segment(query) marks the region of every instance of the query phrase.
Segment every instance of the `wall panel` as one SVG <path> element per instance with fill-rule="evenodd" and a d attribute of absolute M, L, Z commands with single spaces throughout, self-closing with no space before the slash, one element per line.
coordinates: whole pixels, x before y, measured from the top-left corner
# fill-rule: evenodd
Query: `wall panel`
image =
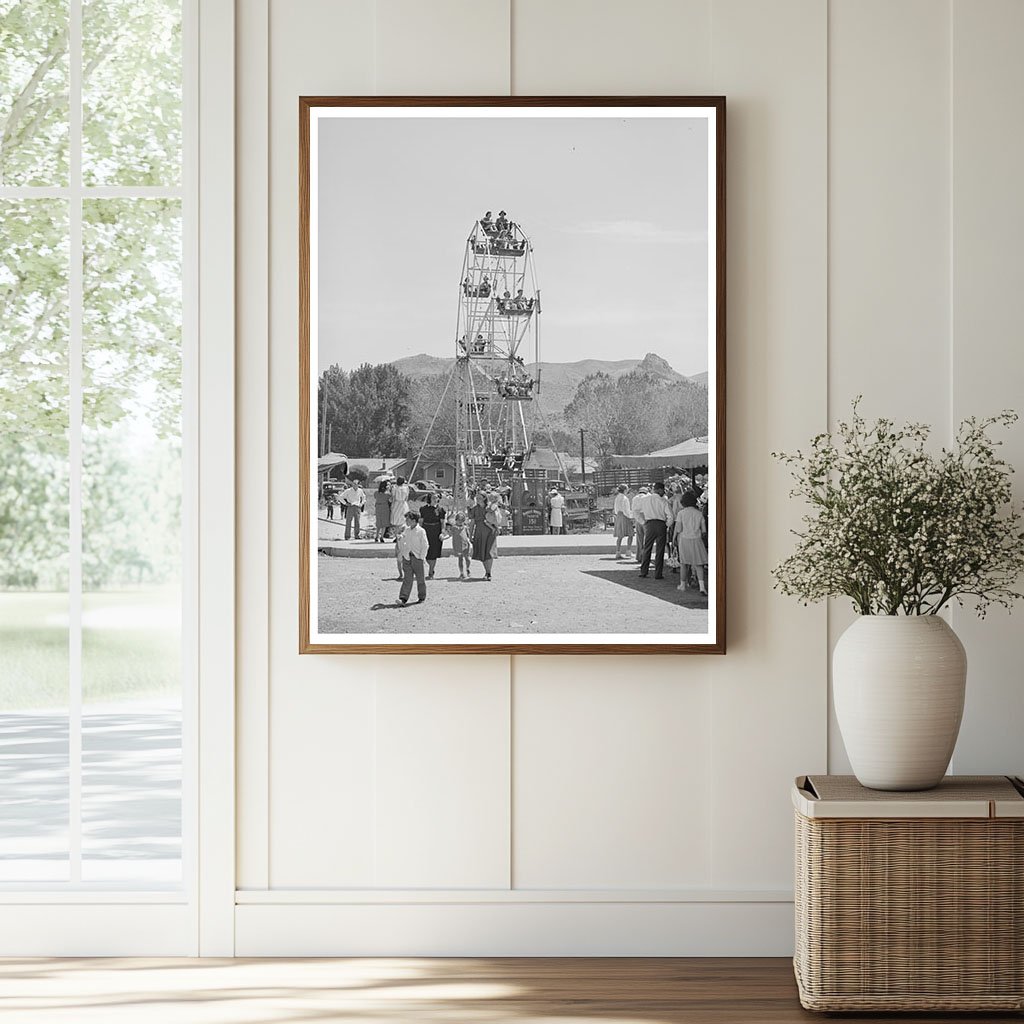
<path fill-rule="evenodd" d="M 784 474 L 770 459 L 770 451 L 795 447 L 825 426 L 826 332 L 826 85 L 825 8 L 812 0 L 788 0 L 767 5 L 753 0 L 720 0 L 715 3 L 711 86 L 728 97 L 728 655 L 710 663 L 710 689 L 713 705 L 713 886 L 789 887 L 791 876 L 791 819 L 788 790 L 796 774 L 822 770 L 825 764 L 826 670 L 823 608 L 807 609 L 772 592 L 770 569 L 789 549 L 799 510 L 788 498 Z"/>
<path fill-rule="evenodd" d="M 495 656 L 472 658 L 440 656 L 414 663 L 398 658 L 399 670 L 379 674 L 376 695 L 375 813 L 376 885 L 380 887 L 435 888 L 508 888 L 510 872 L 509 743 L 509 696 L 508 657 Z"/>
<path fill-rule="evenodd" d="M 699 674 L 694 680 L 679 670 L 678 659 L 606 657 L 568 665 L 566 658 L 553 657 L 516 657 L 514 673 L 514 886 L 527 889 L 606 889 L 694 887 L 710 884 L 710 836 L 707 828 L 712 782 L 711 773 L 710 694 Z"/>
<path fill-rule="evenodd" d="M 868 418 L 916 419 L 933 424 L 937 443 L 945 443 L 949 429 L 950 265 L 949 214 L 949 6 L 929 0 L 832 0 L 829 7 L 829 278 L 828 388 L 830 428 L 849 416 L 852 399 L 862 394 L 861 412 Z M 849 600 L 830 601 L 829 651 L 855 617 Z M 851 770 L 834 718 L 830 730 L 829 767 L 835 773 Z"/>
<path fill-rule="evenodd" d="M 1024 101 L 1024 69 L 1019 48 L 1024 35 L 1024 6 L 1013 0 L 957 0 L 953 4 L 952 78 L 954 83 L 952 170 L 953 192 L 953 337 L 951 390 L 953 422 L 1010 408 L 1024 414 L 1021 297 L 1024 293 L 1024 260 L 1020 257 L 1024 230 L 1024 136 L 1021 130 L 1021 106 Z M 1018 605 L 1011 618 L 998 609 L 981 622 L 967 609 L 954 611 L 954 627 L 967 648 L 969 667 L 965 720 L 953 762 L 957 772 L 1024 773 L 1024 688 L 1021 684 L 1021 666 L 1024 662 L 1023 606 Z M 1024 497 L 1020 474 L 1024 469 L 1024 425 L 1020 424 L 998 435 L 1005 443 L 1001 454 L 1018 469 L 1017 499 Z"/>
<path fill-rule="evenodd" d="M 712 0 L 632 0 L 628 4 L 615 0 L 512 0 L 512 89 L 518 95 L 580 95 L 707 94 L 709 78 Z"/>
<path fill-rule="evenodd" d="M 374 659 L 298 657 L 297 479 L 298 360 L 297 337 L 297 188 L 298 96 L 302 94 L 364 93 L 373 91 L 373 3 L 326 4 L 315 0 L 270 0 L 269 144 L 270 218 L 269 501 L 269 798 L 266 813 L 269 832 L 269 874 L 271 886 L 371 884 L 373 819 L 372 792 L 373 682 L 376 670 Z M 259 498 L 242 483 L 242 504 Z M 244 216 L 260 217 L 264 212 L 256 208 Z"/>
<path fill-rule="evenodd" d="M 505 95 L 509 92 L 510 32 L 509 0 L 434 0 L 426 4 L 419 0 L 379 0 L 376 6 L 375 52 L 376 56 L 376 93 L 398 95 Z"/>

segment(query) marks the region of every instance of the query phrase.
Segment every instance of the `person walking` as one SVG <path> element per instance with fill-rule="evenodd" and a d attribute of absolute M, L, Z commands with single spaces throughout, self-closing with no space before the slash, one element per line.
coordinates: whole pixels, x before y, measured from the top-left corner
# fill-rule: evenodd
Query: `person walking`
<path fill-rule="evenodd" d="M 649 492 L 648 486 L 641 486 L 631 502 L 636 538 L 636 561 L 639 565 L 641 561 L 645 537 L 643 511 L 642 506 L 643 500 Z"/>
<path fill-rule="evenodd" d="M 485 573 L 485 580 L 490 581 L 493 561 L 496 556 L 497 532 L 493 511 L 489 518 L 489 503 L 487 493 L 481 489 L 477 491 L 474 504 L 468 511 L 467 516 L 470 526 L 470 535 L 472 543 L 472 560 L 483 562 Z"/>
<path fill-rule="evenodd" d="M 359 540 L 361 515 L 365 505 L 365 494 L 359 484 L 349 480 L 349 486 L 342 492 L 341 501 L 345 511 L 345 539 L 350 540 L 354 529 L 354 539 Z"/>
<path fill-rule="evenodd" d="M 549 530 L 550 534 L 565 534 L 566 530 L 564 524 L 564 513 L 565 499 L 562 497 L 557 488 L 553 488 L 550 493 L 549 502 L 550 511 L 549 518 Z"/>
<path fill-rule="evenodd" d="M 421 524 L 428 538 L 428 550 L 426 556 L 428 571 L 427 579 L 434 579 L 436 562 L 441 555 L 445 510 L 434 505 L 434 497 L 432 493 L 427 493 L 424 502 L 419 511 Z"/>
<path fill-rule="evenodd" d="M 455 515 L 454 523 L 449 523 L 447 528 L 452 540 L 452 550 L 458 561 L 459 579 L 462 580 L 471 577 L 471 542 L 467 526 L 465 513 L 460 512 Z"/>
<path fill-rule="evenodd" d="M 409 510 L 408 501 L 410 490 L 404 477 L 398 476 L 390 489 L 391 509 L 391 525 L 396 541 L 396 557 L 398 564 L 398 576 L 402 579 L 403 571 L 400 557 L 397 551 L 397 542 L 406 527 L 405 516 Z"/>
<path fill-rule="evenodd" d="M 655 482 L 653 493 L 646 495 L 641 504 L 644 521 L 644 540 L 643 553 L 639 576 L 644 579 L 648 576 L 652 553 L 655 561 L 655 579 L 663 579 L 664 560 L 669 507 L 664 495 L 665 490 L 663 482 Z"/>
<path fill-rule="evenodd" d="M 385 479 L 379 482 L 377 491 L 374 496 L 375 528 L 375 542 L 384 543 L 390 530 L 391 510 L 391 502 L 388 490 L 388 483 Z"/>
<path fill-rule="evenodd" d="M 613 509 L 614 513 L 614 533 L 616 545 L 615 559 L 620 561 L 623 557 L 620 551 L 622 540 L 626 539 L 626 556 L 630 554 L 634 533 L 634 525 L 632 509 L 628 494 L 627 484 L 620 484 L 617 488 Z"/>
<path fill-rule="evenodd" d="M 405 527 L 398 541 L 398 556 L 402 569 L 402 583 L 398 600 L 404 605 L 410 597 L 414 580 L 417 588 L 417 599 L 419 604 L 426 600 L 427 592 L 424 571 L 428 542 L 427 536 L 420 524 L 420 517 L 418 513 L 410 511 L 405 514 Z"/>
<path fill-rule="evenodd" d="M 691 490 L 682 495 L 680 511 L 677 513 L 675 534 L 679 559 L 681 566 L 680 582 L 677 589 L 682 592 L 688 589 L 689 568 L 692 566 L 697 577 L 701 594 L 706 596 L 705 567 L 709 558 L 704 541 L 706 527 L 703 515 L 698 506 L 698 497 Z"/>

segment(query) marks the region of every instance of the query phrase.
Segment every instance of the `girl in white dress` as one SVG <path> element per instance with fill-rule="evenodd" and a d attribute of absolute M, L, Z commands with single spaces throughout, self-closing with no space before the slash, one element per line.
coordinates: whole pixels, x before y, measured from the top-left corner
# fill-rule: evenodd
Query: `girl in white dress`
<path fill-rule="evenodd" d="M 697 498 L 690 490 L 682 496 L 681 507 L 675 518 L 675 538 L 680 564 L 680 582 L 677 589 L 684 592 L 687 588 L 689 566 L 693 566 L 699 582 L 700 593 L 707 595 L 704 565 L 708 562 L 708 555 L 704 541 L 705 527 L 703 516 L 697 507 Z"/>
<path fill-rule="evenodd" d="M 398 566 L 398 578 L 404 580 L 401 556 L 398 552 L 398 540 L 406 526 L 405 518 L 409 510 L 408 501 L 410 489 L 403 476 L 398 476 L 391 488 L 391 525 L 396 545 L 396 558 Z"/>

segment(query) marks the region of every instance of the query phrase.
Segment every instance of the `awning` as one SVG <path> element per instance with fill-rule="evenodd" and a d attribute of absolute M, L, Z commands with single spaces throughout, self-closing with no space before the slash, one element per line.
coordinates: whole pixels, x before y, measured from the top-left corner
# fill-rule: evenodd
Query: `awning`
<path fill-rule="evenodd" d="M 707 436 L 692 438 L 673 446 L 642 455 L 613 455 L 610 460 L 619 466 L 654 468 L 670 467 L 683 469 L 707 467 L 708 463 L 709 448 Z"/>
<path fill-rule="evenodd" d="M 325 470 L 331 469 L 341 463 L 346 463 L 349 461 L 347 456 L 341 453 L 329 452 L 318 458 L 318 470 Z"/>

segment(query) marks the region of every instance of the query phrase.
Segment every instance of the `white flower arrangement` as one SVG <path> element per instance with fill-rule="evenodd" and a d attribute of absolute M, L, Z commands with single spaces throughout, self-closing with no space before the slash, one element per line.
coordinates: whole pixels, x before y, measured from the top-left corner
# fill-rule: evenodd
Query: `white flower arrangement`
<path fill-rule="evenodd" d="M 1011 467 L 995 455 L 1001 443 L 987 436 L 991 426 L 1009 427 L 1019 416 L 1010 410 L 984 419 L 968 418 L 961 423 L 952 449 L 933 455 L 924 450 L 931 428 L 916 422 L 900 427 L 883 418 L 870 427 L 858 412 L 859 398 L 854 401 L 851 423 L 839 423 L 837 434 L 823 433 L 814 438 L 809 452 L 771 453 L 789 467 L 796 484 L 791 495 L 803 497 L 811 506 L 793 554 L 774 568 L 775 588 L 808 603 L 835 596 L 851 597 L 858 613 L 866 615 L 934 615 L 950 601 L 971 598 L 981 618 L 993 604 L 1008 608 L 1023 595 L 1015 589 L 1024 567 L 1024 518 L 1011 501 Z"/>

